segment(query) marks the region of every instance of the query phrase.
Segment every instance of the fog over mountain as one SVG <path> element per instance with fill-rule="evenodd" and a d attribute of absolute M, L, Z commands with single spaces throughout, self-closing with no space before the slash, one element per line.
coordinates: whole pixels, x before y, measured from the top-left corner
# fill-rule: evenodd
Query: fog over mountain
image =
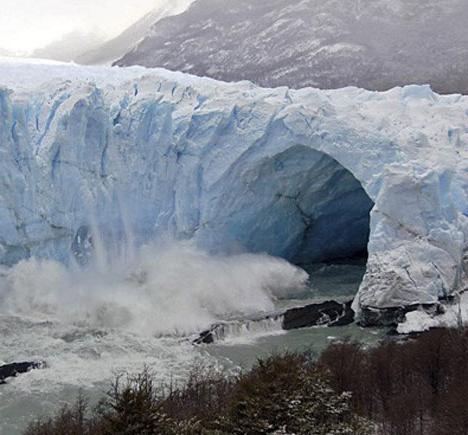
<path fill-rule="evenodd" d="M 194 0 L 171 0 L 171 2 L 161 2 L 153 9 L 115 38 L 109 39 L 97 31 L 85 33 L 79 31 L 75 31 L 67 34 L 43 48 L 35 50 L 30 57 L 52 59 L 62 61 L 73 61 L 80 64 L 110 64 L 130 50 L 143 39 L 150 32 L 153 25 L 163 18 L 180 13 L 187 9 Z"/>
<path fill-rule="evenodd" d="M 2 49 L 0 46 L 0 56 L 10 56 L 11 54 L 8 50 Z"/>
<path fill-rule="evenodd" d="M 88 64 L 100 64 L 111 63 L 133 48 L 137 44 L 147 36 L 150 31 L 152 26 L 160 20 L 165 17 L 178 14 L 186 10 L 193 0 L 171 0 L 170 2 L 166 2 L 159 5 L 131 26 L 118 36 L 96 47 L 88 52 L 84 53 L 75 60 L 79 63 Z"/>
<path fill-rule="evenodd" d="M 183 12 L 194 0 L 120 0 L 116 3 L 112 0 L 83 0 L 77 1 L 71 0 L 3 0 L 0 18 L 0 56 L 40 58 L 89 64 L 111 63 L 124 55 L 143 39 L 149 33 L 151 26 L 162 18 Z"/>
<path fill-rule="evenodd" d="M 36 50 L 31 54 L 31 57 L 51 59 L 68 62 L 69 61 L 75 61 L 86 53 L 99 48 L 105 43 L 106 39 L 104 36 L 98 33 L 84 33 L 79 31 L 75 31 L 65 35 L 60 39 L 51 43 L 44 47 Z"/>
<path fill-rule="evenodd" d="M 353 85 L 369 89 L 382 90 L 409 83 L 429 83 L 437 91 L 443 93 L 461 92 L 468 93 L 468 2 L 463 0 L 315 0 L 198 0 L 183 14 L 160 20 L 143 41 L 115 64 L 120 65 L 138 65 L 167 68 L 228 81 L 249 79 L 263 86 L 276 86 L 285 85 L 295 88 L 307 86 L 334 88 Z"/>

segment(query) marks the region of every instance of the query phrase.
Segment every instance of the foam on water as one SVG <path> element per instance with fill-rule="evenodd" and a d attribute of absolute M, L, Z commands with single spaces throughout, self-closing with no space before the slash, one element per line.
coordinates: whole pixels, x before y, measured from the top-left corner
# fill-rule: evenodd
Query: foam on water
<path fill-rule="evenodd" d="M 218 368 L 219 362 L 205 351 L 192 345 L 188 336 L 227 318 L 242 318 L 273 310 L 276 298 L 303 291 L 308 277 L 307 273 L 283 260 L 265 255 L 242 254 L 231 256 L 213 256 L 197 248 L 190 242 L 162 242 L 131 250 L 119 248 L 119 252 L 103 248 L 90 263 L 83 267 L 76 264 L 65 265 L 55 261 L 32 258 L 0 271 L 0 359 L 6 362 L 37 360 L 46 361 L 46 369 L 32 371 L 11 381 L 0 389 L 0 432 L 19 433 L 26 423 L 37 414 L 49 412 L 65 400 L 64 391 L 70 390 L 69 399 L 73 399 L 79 387 L 89 391 L 103 390 L 117 373 L 124 371 L 137 372 L 147 365 L 163 380 L 184 378 L 199 359 Z M 236 335 L 253 333 L 247 328 L 240 328 Z"/>
<path fill-rule="evenodd" d="M 116 374 L 124 372 L 135 373 L 141 371 L 146 364 L 160 381 L 181 380 L 186 378 L 193 366 L 202 362 L 222 371 L 222 366 L 214 359 L 200 351 L 185 340 L 174 338 L 157 338 L 112 328 L 95 329 L 62 321 L 34 321 L 16 316 L 0 315 L 0 354 L 6 362 L 15 361 L 46 360 L 46 368 L 32 371 L 9 381 L 0 388 L 0 434 L 14 435 L 21 433 L 27 423 L 41 415 L 49 415 L 67 401 L 74 401 L 80 388 L 93 397 L 102 397 Z"/>
<path fill-rule="evenodd" d="M 211 332 L 211 336 L 214 343 L 221 343 L 234 345 L 239 344 L 247 344 L 252 343 L 261 338 L 266 336 L 286 334 L 286 330 L 282 328 L 283 316 L 278 314 L 279 315 L 273 315 L 260 319 L 243 319 L 220 323 L 212 327 Z"/>

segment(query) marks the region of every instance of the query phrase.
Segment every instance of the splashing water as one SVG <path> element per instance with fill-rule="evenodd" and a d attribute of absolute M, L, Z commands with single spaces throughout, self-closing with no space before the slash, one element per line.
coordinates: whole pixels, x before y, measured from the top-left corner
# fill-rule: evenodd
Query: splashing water
<path fill-rule="evenodd" d="M 265 255 L 244 254 L 232 256 L 212 256 L 198 249 L 190 242 L 178 242 L 161 246 L 146 246 L 141 248 L 130 261 L 117 260 L 85 267 L 67 266 L 55 261 L 32 259 L 23 262 L 4 272 L 0 288 L 3 312 L 45 320 L 55 320 L 98 328 L 117 328 L 145 335 L 184 335 L 201 330 L 216 321 L 239 315 L 247 315 L 274 310 L 274 298 L 303 290 L 308 278 L 307 273 L 283 260 Z"/>
<path fill-rule="evenodd" d="M 131 250 L 120 247 L 114 251 L 95 237 L 91 239 L 84 232 L 80 236 L 87 249 L 92 241 L 95 252 L 91 261 L 71 262 L 70 266 L 56 261 L 32 258 L 9 268 L 0 268 L 0 358 L 6 362 L 25 360 L 44 360 L 48 366 L 42 370 L 34 370 L 11 381 L 0 389 L 0 430 L 10 434 L 20 433 L 28 421 L 39 413 L 50 413 L 66 398 L 73 400 L 79 387 L 89 391 L 104 390 L 116 373 L 124 371 L 137 372 L 146 364 L 154 370 L 162 380 L 184 378 L 197 360 L 217 366 L 220 362 L 202 349 L 195 347 L 183 337 L 201 331 L 216 322 L 234 317 L 242 317 L 273 310 L 275 298 L 302 291 L 307 281 L 307 273 L 283 260 L 265 255 L 243 254 L 231 256 L 210 255 L 189 242 L 163 242 Z"/>

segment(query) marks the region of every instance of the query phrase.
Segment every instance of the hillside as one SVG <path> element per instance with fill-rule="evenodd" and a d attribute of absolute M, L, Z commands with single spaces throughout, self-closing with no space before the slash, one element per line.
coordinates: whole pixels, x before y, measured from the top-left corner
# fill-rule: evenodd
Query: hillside
<path fill-rule="evenodd" d="M 198 0 L 184 13 L 161 20 L 141 42 L 115 64 L 124 66 L 137 65 L 167 68 L 228 81 L 251 80 L 260 85 L 270 87 L 285 85 L 295 88 L 310 86 L 325 88 L 337 88 L 351 85 L 376 90 L 385 90 L 394 86 L 412 83 L 429 84 L 439 93 L 468 92 L 468 33 L 465 26 L 468 21 L 468 3 L 463 0 L 404 0 L 277 0 L 263 1 L 241 0 Z"/>

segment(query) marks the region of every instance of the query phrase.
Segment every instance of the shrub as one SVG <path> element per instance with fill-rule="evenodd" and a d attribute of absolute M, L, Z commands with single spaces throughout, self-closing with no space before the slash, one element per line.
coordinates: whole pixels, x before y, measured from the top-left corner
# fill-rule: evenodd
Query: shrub
<path fill-rule="evenodd" d="M 248 373 L 240 378 L 236 386 L 227 414 L 218 420 L 214 426 L 230 434 L 251 435 L 289 433 L 298 435 L 345 434 L 369 434 L 369 424 L 363 419 L 357 418 L 351 411 L 350 393 L 336 394 L 323 375 L 317 369 L 308 355 L 289 354 L 275 357 L 262 361 Z"/>
<path fill-rule="evenodd" d="M 101 417 L 101 434 L 108 435 L 122 434 L 129 435 L 147 435 L 158 434 L 171 435 L 173 432 L 174 423 L 164 412 L 162 408 L 161 400 L 155 387 L 153 378 L 146 368 L 141 374 L 122 380 L 122 377 L 117 377 L 111 389 L 108 393 L 106 398 L 98 405 L 98 413 Z"/>
<path fill-rule="evenodd" d="M 396 342 L 385 342 L 376 347 L 365 350 L 358 344 L 352 343 L 332 344 L 321 356 L 317 364 L 324 371 L 328 371 L 332 387 L 338 392 L 348 391 L 352 393 L 352 408 L 355 413 L 377 422 L 379 427 L 378 433 L 384 435 L 468 435 L 468 394 L 468 330 L 441 329 L 427 332 L 416 338 L 402 343 Z"/>
<path fill-rule="evenodd" d="M 62 408 L 55 417 L 37 421 L 30 424 L 26 430 L 24 435 L 92 435 L 100 433 L 99 424 L 95 419 L 88 416 L 89 411 L 88 402 L 80 392 L 78 399 L 71 407 L 67 405 Z"/>
<path fill-rule="evenodd" d="M 351 412 L 351 397 L 349 393 L 335 393 L 327 380 L 307 355 L 288 354 L 261 361 L 250 371 L 237 377 L 225 377 L 196 368 L 186 385 L 180 388 L 156 387 L 152 376 L 147 369 L 139 375 L 116 379 L 107 395 L 91 413 L 82 398 L 73 408 L 65 407 L 53 418 L 31 424 L 26 435 L 154 435 L 259 435 L 263 434 L 326 435 L 364 435 L 369 433 L 369 423 Z"/>
<path fill-rule="evenodd" d="M 200 425 L 214 420 L 227 409 L 229 402 L 238 379 L 238 377 L 228 376 L 224 373 L 220 373 L 210 367 L 195 366 L 192 370 L 186 383 L 178 387 L 171 386 L 166 393 L 162 402 L 162 406 L 166 414 L 177 421 L 198 421 Z"/>
<path fill-rule="evenodd" d="M 82 395 L 74 406 L 63 408 L 55 417 L 32 423 L 25 435 L 154 435 L 368 435 L 468 435 L 468 330 L 435 330 L 403 343 L 385 342 L 368 350 L 355 343 L 348 342 L 331 344 L 315 362 L 308 354 L 284 354 L 259 361 L 250 371 L 236 376 L 226 377 L 214 371 L 201 367 L 195 367 L 187 383 L 180 387 L 156 385 L 148 369 L 138 375 L 117 378 L 105 399 L 91 410 Z"/>

